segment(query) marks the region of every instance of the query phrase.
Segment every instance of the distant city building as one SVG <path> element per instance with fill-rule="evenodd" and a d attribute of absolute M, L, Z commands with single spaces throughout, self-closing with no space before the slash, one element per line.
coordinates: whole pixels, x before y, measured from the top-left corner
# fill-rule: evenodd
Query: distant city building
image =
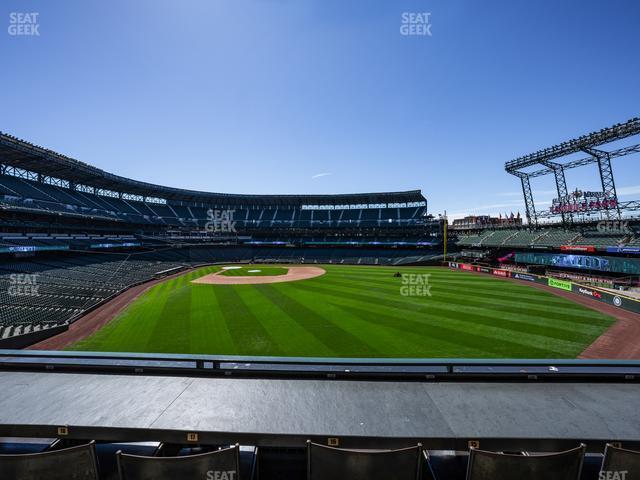
<path fill-rule="evenodd" d="M 477 215 L 467 216 L 463 218 L 453 220 L 451 228 L 460 230 L 467 229 L 474 229 L 491 228 L 507 226 L 522 226 L 522 219 L 520 213 L 515 214 L 511 211 L 510 215 L 505 214 L 505 216 L 492 217 L 488 215 Z"/>

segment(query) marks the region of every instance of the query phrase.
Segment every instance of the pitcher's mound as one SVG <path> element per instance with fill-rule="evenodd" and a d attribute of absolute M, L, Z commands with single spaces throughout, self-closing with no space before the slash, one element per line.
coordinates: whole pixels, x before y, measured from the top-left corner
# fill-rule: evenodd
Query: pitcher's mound
<path fill-rule="evenodd" d="M 233 285 L 238 284 L 259 284 L 289 282 L 308 279 L 320 276 L 326 273 L 324 269 L 319 267 L 314 267 L 307 266 L 303 267 L 289 267 L 287 273 L 283 275 L 271 276 L 229 276 L 221 275 L 222 271 L 203 276 L 192 281 L 192 283 L 203 284 Z"/>

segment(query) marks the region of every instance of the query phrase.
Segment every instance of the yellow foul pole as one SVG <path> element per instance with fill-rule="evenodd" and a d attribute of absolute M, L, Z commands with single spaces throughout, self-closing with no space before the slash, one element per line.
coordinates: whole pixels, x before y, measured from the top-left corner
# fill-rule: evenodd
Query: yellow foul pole
<path fill-rule="evenodd" d="M 444 239 L 443 258 L 443 262 L 446 263 L 447 247 L 447 234 L 448 222 L 446 212 L 445 210 L 444 219 L 444 230 L 443 228 L 444 235 Z"/>

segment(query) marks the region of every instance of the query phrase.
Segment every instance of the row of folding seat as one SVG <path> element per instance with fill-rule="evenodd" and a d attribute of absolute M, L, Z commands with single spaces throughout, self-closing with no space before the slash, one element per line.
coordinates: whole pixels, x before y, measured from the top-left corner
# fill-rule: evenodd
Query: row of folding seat
<path fill-rule="evenodd" d="M 427 478 L 438 480 L 439 476 L 430 463 L 430 457 L 421 445 L 395 450 L 366 450 L 342 449 L 317 444 L 307 441 L 306 480 L 420 480 Z M 573 449 L 560 452 L 539 454 L 526 452 L 513 453 L 493 452 L 472 448 L 469 452 L 466 474 L 466 480 L 580 480 L 582 472 L 586 446 L 582 444 Z M 120 480 L 172 480 L 177 479 L 212 480 L 253 480 L 241 475 L 240 446 L 236 445 L 209 452 L 183 456 L 143 456 L 117 452 L 117 470 Z M 38 453 L 0 455 L 0 472 L 5 480 L 96 480 L 100 479 L 94 441 L 88 444 Z M 640 478 L 640 452 L 607 445 L 599 473 L 598 479 L 619 479 L 632 480 Z"/>
<path fill-rule="evenodd" d="M 35 307 L 19 305 L 3 305 L 0 309 L 0 326 L 4 326 L 35 325 L 46 325 L 64 323 L 68 321 L 76 315 L 80 313 L 80 310 L 55 307 Z"/>
<path fill-rule="evenodd" d="M 34 324 L 15 324 L 7 326 L 2 325 L 2 322 L 0 322 L 0 339 L 4 339 L 16 336 L 35 332 L 59 326 L 61 324 L 54 323 L 40 324 L 42 323 Z"/>

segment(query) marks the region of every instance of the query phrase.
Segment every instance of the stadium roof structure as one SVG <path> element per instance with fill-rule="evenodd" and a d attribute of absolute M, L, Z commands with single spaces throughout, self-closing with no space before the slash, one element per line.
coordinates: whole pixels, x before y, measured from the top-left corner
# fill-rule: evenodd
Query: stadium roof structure
<path fill-rule="evenodd" d="M 640 210 L 640 201 L 618 202 L 614 179 L 611 164 L 611 159 L 635 153 L 640 153 L 640 144 L 633 145 L 608 151 L 595 148 L 607 144 L 640 134 L 640 118 L 635 118 L 612 126 L 515 159 L 505 163 L 505 170 L 509 173 L 520 178 L 523 192 L 528 223 L 536 223 L 539 218 L 558 216 L 553 211 L 543 212 L 536 212 L 534 200 L 529 179 L 550 174 L 554 175 L 559 199 L 566 198 L 569 194 L 566 184 L 564 171 L 570 169 L 596 163 L 598 164 L 602 189 L 604 197 L 615 201 L 615 208 L 607 207 L 603 209 L 607 216 L 613 212 L 619 219 L 622 210 Z M 580 152 L 587 154 L 587 157 L 559 164 L 556 159 Z M 561 213 L 563 222 L 570 222 L 573 218 L 572 213 Z M 522 170 L 533 166 L 541 166 L 545 168 L 526 172 Z"/>
<path fill-rule="evenodd" d="M 301 194 L 297 195 L 263 195 L 237 194 L 206 192 L 163 186 L 131 179 L 110 173 L 86 163 L 30 143 L 0 131 L 0 163 L 3 169 L 9 166 L 46 176 L 68 181 L 73 184 L 79 184 L 112 191 L 181 202 L 221 205 L 285 205 L 320 204 L 324 205 L 422 202 L 426 201 L 420 190 L 392 192 L 312 195 Z"/>
<path fill-rule="evenodd" d="M 601 208 L 597 208 L 589 211 L 604 211 L 608 219 L 612 214 L 619 219 L 623 211 L 640 210 L 640 201 L 618 202 L 618 197 L 611 167 L 611 159 L 640 152 L 640 144 L 633 145 L 608 151 L 595 148 L 603 145 L 640 134 L 640 118 L 635 117 L 624 123 L 618 123 L 610 127 L 538 151 L 515 159 L 505 163 L 505 171 L 520 178 L 528 223 L 537 224 L 539 218 L 554 217 L 559 214 L 551 210 L 544 212 L 536 212 L 530 180 L 532 178 L 553 174 L 555 177 L 558 200 L 566 199 L 569 195 L 564 174 L 565 170 L 597 163 L 599 171 L 603 198 L 613 201 Z M 590 156 L 565 163 L 557 163 L 556 159 L 580 152 L 585 153 Z M 571 223 L 573 219 L 573 213 L 562 211 L 562 223 Z M 542 169 L 526 172 L 523 169 L 541 164 Z"/>

